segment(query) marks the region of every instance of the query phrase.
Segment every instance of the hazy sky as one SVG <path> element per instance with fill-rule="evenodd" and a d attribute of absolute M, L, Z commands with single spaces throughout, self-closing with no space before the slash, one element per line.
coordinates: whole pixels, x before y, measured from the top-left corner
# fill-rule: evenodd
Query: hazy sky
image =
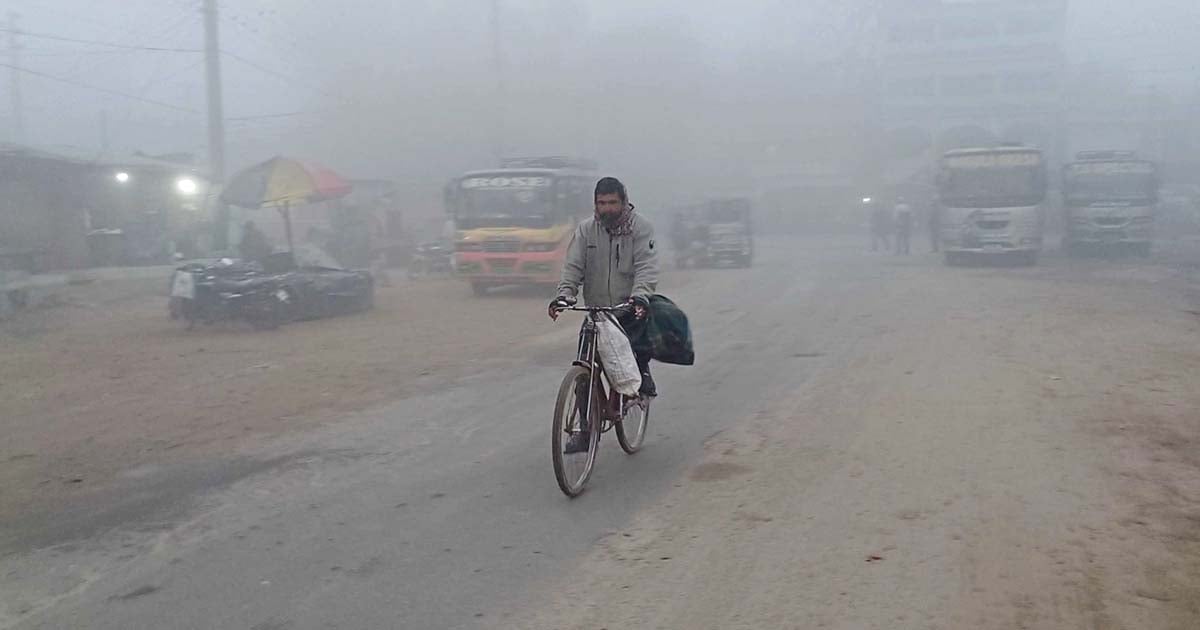
<path fill-rule="evenodd" d="M 231 162 L 235 166 L 277 151 L 298 151 L 376 176 L 413 164 L 431 177 L 449 165 L 491 153 L 492 139 L 480 135 L 495 86 L 488 34 L 489 0 L 359 0 L 341 5 L 315 0 L 241 0 L 222 3 L 222 41 Z M 774 94 L 741 86 L 735 95 L 721 89 L 754 69 L 795 68 L 851 49 L 857 24 L 845 11 L 853 2 L 817 0 L 666 0 L 502 0 L 510 108 L 548 99 L 544 128 L 524 130 L 525 150 L 547 150 L 565 134 L 567 148 L 615 155 L 599 127 L 619 125 L 628 131 L 621 142 L 637 145 L 635 123 L 656 121 L 681 138 L 697 131 L 688 120 L 698 99 L 740 101 L 769 100 Z M 106 136 L 113 151 L 205 151 L 203 57 L 195 52 L 134 50 L 34 37 L 40 35 L 115 43 L 131 47 L 199 48 L 202 44 L 200 0 L 124 0 L 110 4 L 81 0 L 9 0 L 25 31 L 23 66 L 48 76 L 21 76 L 29 142 L 98 149 Z M 1199 3 L 1193 0 L 1074 0 L 1069 46 L 1072 62 L 1095 61 L 1129 67 L 1139 84 L 1158 84 L 1189 95 L 1200 85 Z M 421 159 L 435 145 L 460 152 L 455 159 Z M 10 130 L 8 98 L 0 102 L 0 129 Z M 654 94 L 653 111 L 634 110 L 642 94 Z M 736 120 L 729 128 L 703 127 L 701 134 L 736 134 Z M 109 95 L 85 86 L 101 87 L 122 93 Z M 408 158 L 383 159 L 389 151 Z"/>

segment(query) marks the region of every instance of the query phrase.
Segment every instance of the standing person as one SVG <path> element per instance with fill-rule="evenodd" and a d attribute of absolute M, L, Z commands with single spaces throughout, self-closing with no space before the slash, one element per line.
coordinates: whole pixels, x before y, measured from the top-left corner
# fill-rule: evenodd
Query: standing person
<path fill-rule="evenodd" d="M 364 269 L 369 267 L 371 263 L 372 235 L 371 226 L 363 208 L 355 204 L 347 204 L 335 215 L 337 222 L 334 228 L 334 238 L 337 245 L 333 254 L 334 258 L 345 268 Z"/>
<path fill-rule="evenodd" d="M 912 207 L 908 205 L 903 197 L 899 197 L 894 210 L 894 218 L 896 233 L 896 255 L 910 255 L 910 246 L 912 223 Z"/>
<path fill-rule="evenodd" d="M 864 201 L 868 206 L 870 217 L 871 243 L 871 251 L 879 251 L 881 242 L 883 251 L 891 250 L 890 237 L 892 229 L 892 217 L 888 210 L 881 204 L 871 198 L 865 198 Z"/>
<path fill-rule="evenodd" d="M 625 186 L 617 178 L 605 177 L 596 184 L 594 194 L 595 216 L 579 223 L 568 249 L 556 298 L 549 304 L 548 315 L 555 320 L 561 311 L 575 303 L 581 287 L 585 305 L 605 307 L 628 303 L 633 305 L 632 312 L 619 319 L 633 342 L 644 331 L 651 295 L 656 291 L 659 271 L 653 226 L 650 221 L 634 211 L 634 206 L 629 203 Z M 640 394 L 649 397 L 657 396 L 657 390 L 649 369 L 650 355 L 634 351 L 642 379 Z M 588 432 L 573 434 L 565 450 L 568 454 L 587 451 Z"/>
<path fill-rule="evenodd" d="M 260 260 L 272 254 L 273 249 L 268 241 L 266 236 L 257 226 L 253 221 L 246 221 L 243 226 L 243 231 L 242 238 L 239 244 L 239 251 L 243 259 L 252 261 L 255 260 Z"/>

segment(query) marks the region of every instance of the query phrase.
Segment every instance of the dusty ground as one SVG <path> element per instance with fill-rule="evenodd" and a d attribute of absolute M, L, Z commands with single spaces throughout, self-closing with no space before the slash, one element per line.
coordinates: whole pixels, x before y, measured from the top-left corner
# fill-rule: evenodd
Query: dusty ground
<path fill-rule="evenodd" d="M 440 384 L 488 367 L 490 358 L 553 331 L 543 314 L 546 297 L 536 291 L 506 291 L 479 301 L 461 281 L 431 278 L 408 281 L 396 278 L 397 287 L 379 289 L 376 309 L 366 314 L 288 325 L 276 331 L 258 332 L 239 324 L 186 331 L 183 322 L 167 320 L 162 282 L 128 281 L 67 287 L 50 294 L 48 308 L 38 308 L 0 326 L 0 409 L 5 437 L 0 443 L 0 523 L 19 514 L 59 507 L 104 487 L 118 471 L 158 462 L 188 460 L 222 454 L 281 433 L 301 431 L 351 412 L 420 392 L 436 391 Z"/>
<path fill-rule="evenodd" d="M 185 507 L 164 517 L 154 506 L 132 510 L 106 528 L 0 556 L 0 627 L 49 628 L 210 627 L 287 628 L 885 628 L 1192 629 L 1200 627 L 1200 364 L 1200 291 L 1195 281 L 1200 248 L 1179 243 L 1152 260 L 1067 260 L 1050 254 L 1038 268 L 945 268 L 933 257 L 867 256 L 856 243 L 770 241 L 754 270 L 671 274 L 668 287 L 691 310 L 699 337 L 697 367 L 656 371 L 667 395 L 658 401 L 646 450 L 628 459 L 609 444 L 587 494 L 568 502 L 554 488 L 545 447 L 546 409 L 572 342 L 569 328 L 546 326 L 542 296 L 510 295 L 475 301 L 461 285 L 431 280 L 383 292 L 376 313 L 258 333 L 240 329 L 187 332 L 164 317 L 161 299 L 129 294 L 73 297 L 43 320 L 8 328 L 0 361 L 0 409 L 10 439 L 0 445 L 3 516 L 80 504 L 107 486 L 142 488 L 120 472 L 159 462 L 144 474 Z M 184 461 L 202 461 L 240 481 L 173 484 Z M 239 473 L 233 451 L 256 452 L 255 467 Z"/>
<path fill-rule="evenodd" d="M 839 292 L 807 306 L 806 315 L 825 324 L 837 358 L 785 400 L 747 401 L 747 415 L 739 426 L 709 439 L 705 456 L 675 488 L 628 527 L 608 533 L 580 566 L 519 602 L 511 628 L 981 628 L 1192 629 L 1200 626 L 1200 325 L 1189 266 L 1052 258 L 1040 269 L 949 269 L 886 261 L 878 273 L 852 273 Z"/>

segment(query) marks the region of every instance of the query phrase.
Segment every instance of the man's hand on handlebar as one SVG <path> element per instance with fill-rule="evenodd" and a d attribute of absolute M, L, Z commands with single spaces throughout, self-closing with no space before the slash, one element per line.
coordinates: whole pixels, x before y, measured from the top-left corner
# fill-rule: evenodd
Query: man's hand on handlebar
<path fill-rule="evenodd" d="M 648 313 L 649 301 L 644 297 L 639 295 L 630 298 L 629 302 L 633 308 L 633 313 L 636 319 L 640 320 L 645 319 Z"/>
<path fill-rule="evenodd" d="M 548 308 L 548 314 L 551 319 L 556 321 L 560 313 L 570 307 L 575 305 L 578 302 L 576 298 L 568 296 L 558 296 L 550 304 Z"/>

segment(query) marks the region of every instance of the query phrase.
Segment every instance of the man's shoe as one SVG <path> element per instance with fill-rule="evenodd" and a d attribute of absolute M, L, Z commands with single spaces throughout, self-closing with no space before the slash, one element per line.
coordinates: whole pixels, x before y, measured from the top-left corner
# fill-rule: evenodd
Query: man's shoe
<path fill-rule="evenodd" d="M 658 394 L 655 382 L 649 372 L 643 372 L 641 376 L 642 382 L 639 392 L 640 395 L 650 398 L 657 397 Z"/>
<path fill-rule="evenodd" d="M 590 432 L 586 430 L 580 432 L 571 434 L 564 448 L 564 454 L 574 454 L 587 452 L 590 445 Z"/>

